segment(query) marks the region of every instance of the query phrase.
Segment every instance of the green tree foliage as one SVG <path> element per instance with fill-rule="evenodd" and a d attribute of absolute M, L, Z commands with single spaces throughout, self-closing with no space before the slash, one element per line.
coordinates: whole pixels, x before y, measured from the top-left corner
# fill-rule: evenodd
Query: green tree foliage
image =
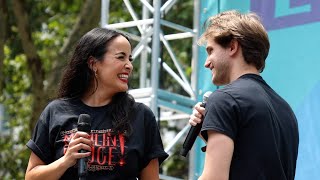
<path fill-rule="evenodd" d="M 1 132 L 0 145 L 1 150 L 0 157 L 0 177 L 3 179 L 24 179 L 24 175 L 27 165 L 28 159 L 30 152 L 25 145 L 30 138 L 34 126 L 41 112 L 50 99 L 54 97 L 55 92 L 62 69 L 66 62 L 75 42 L 86 32 L 94 27 L 98 26 L 100 14 L 100 11 L 92 11 L 95 7 L 100 7 L 100 1 L 92 1 L 72 0 L 62 1 L 10 0 L 0 0 L 0 18 L 1 22 L 0 35 L 0 86 L 0 103 L 4 105 L 7 116 L 5 126 L 9 128 L 8 132 Z"/>
<path fill-rule="evenodd" d="M 0 147 L 1 151 L 0 155 L 1 159 L 0 166 L 0 177 L 3 177 L 5 179 L 23 179 L 25 170 L 27 163 L 29 153 L 24 145 L 28 141 L 30 132 L 27 121 L 29 121 L 31 112 L 30 104 L 32 104 L 32 97 L 28 92 L 30 88 L 31 83 L 29 79 L 30 74 L 27 69 L 25 56 L 21 54 L 22 55 L 16 55 L 14 60 L 9 60 L 7 57 L 4 61 L 4 66 L 6 67 L 4 72 L 6 84 L 4 91 L 5 93 L 0 98 L 1 102 L 4 103 L 5 108 L 7 115 L 6 117 L 10 117 L 10 119 L 4 119 L 7 124 L 5 124 L 8 129 L 4 133 L 2 130 L 2 135 L 0 139 Z M 11 52 L 6 46 L 5 51 L 6 57 L 10 56 Z"/>

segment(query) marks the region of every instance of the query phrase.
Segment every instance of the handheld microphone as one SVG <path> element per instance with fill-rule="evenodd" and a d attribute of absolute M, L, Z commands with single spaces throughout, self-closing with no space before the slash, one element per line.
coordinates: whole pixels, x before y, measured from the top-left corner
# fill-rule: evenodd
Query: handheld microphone
<path fill-rule="evenodd" d="M 192 147 L 196 139 L 200 132 L 202 126 L 203 118 L 202 116 L 202 122 L 196 125 L 191 127 L 185 140 L 183 146 L 183 148 L 180 154 L 181 155 L 185 157 L 187 157 L 186 156 Z M 203 100 L 201 105 L 199 106 L 204 107 L 205 107 L 208 99 L 211 93 L 212 93 L 211 91 L 207 91 L 203 96 Z"/>
<path fill-rule="evenodd" d="M 78 120 L 78 122 L 77 127 L 78 131 L 87 132 L 85 133 L 90 133 L 91 129 L 91 119 L 90 115 L 86 114 L 80 114 Z M 87 158 L 80 158 L 78 161 L 78 175 L 80 180 L 84 180 L 87 175 Z M 86 151 L 82 149 L 78 152 L 83 153 L 87 152 Z"/>

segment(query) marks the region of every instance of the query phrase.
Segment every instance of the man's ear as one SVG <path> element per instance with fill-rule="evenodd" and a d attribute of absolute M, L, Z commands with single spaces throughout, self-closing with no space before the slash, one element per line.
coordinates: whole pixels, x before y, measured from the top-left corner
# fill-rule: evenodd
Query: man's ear
<path fill-rule="evenodd" d="M 230 47 L 230 51 L 229 51 L 231 56 L 235 54 L 236 54 L 239 49 L 239 42 L 237 40 L 233 39 L 232 41 L 231 39 L 230 45 L 229 49 Z"/>

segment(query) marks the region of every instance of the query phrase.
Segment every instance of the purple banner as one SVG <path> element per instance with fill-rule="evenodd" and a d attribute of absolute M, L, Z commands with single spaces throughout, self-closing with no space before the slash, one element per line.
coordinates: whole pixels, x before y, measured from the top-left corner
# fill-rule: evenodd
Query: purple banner
<path fill-rule="evenodd" d="M 320 21 L 320 0 L 290 0 L 290 3 L 288 8 L 296 8 L 302 6 L 308 5 L 311 7 L 309 12 L 301 12 L 294 14 L 286 15 L 277 17 L 275 12 L 276 6 L 276 0 L 251 0 L 251 11 L 255 12 L 261 16 L 264 24 L 265 26 L 268 30 L 272 30 L 301 25 Z M 282 10 L 286 12 L 286 9 Z"/>

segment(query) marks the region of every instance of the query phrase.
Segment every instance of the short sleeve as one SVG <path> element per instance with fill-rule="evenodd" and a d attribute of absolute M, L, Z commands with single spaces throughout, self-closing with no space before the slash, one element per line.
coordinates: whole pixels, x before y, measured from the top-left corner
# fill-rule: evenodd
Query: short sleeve
<path fill-rule="evenodd" d="M 32 139 L 31 139 L 27 142 L 26 146 L 43 161 L 47 164 L 51 163 L 52 162 L 50 141 L 49 140 L 49 129 L 46 116 L 46 109 L 41 115 L 35 127 L 33 132 Z"/>
<path fill-rule="evenodd" d="M 143 167 L 147 166 L 148 163 L 153 159 L 158 158 L 159 164 L 161 164 L 168 156 L 168 155 L 164 150 L 162 141 L 157 123 L 154 115 L 150 109 L 146 107 L 145 114 L 145 158 L 143 162 Z"/>
<path fill-rule="evenodd" d="M 209 98 L 205 109 L 206 109 L 205 115 L 201 131 L 201 135 L 207 140 L 208 138 L 207 131 L 209 130 L 213 130 L 220 133 L 227 135 L 229 137 L 234 140 L 237 133 L 237 124 L 239 117 L 240 112 L 238 104 L 236 102 L 232 96 L 225 92 L 220 91 L 218 90 L 211 94 Z"/>

